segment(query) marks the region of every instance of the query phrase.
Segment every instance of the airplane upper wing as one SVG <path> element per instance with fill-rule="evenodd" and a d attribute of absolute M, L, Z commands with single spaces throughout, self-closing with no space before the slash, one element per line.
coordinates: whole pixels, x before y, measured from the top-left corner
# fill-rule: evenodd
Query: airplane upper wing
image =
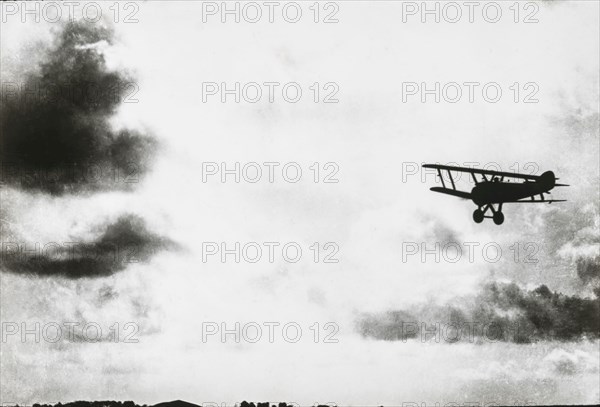
<path fill-rule="evenodd" d="M 533 180 L 537 181 L 540 177 L 540 176 L 510 172 L 505 172 L 464 167 L 450 166 L 434 164 L 425 164 L 421 166 L 424 168 L 431 168 L 440 170 L 444 170 L 461 172 L 465 172 L 473 174 L 479 174 L 495 176 L 516 178 L 528 180 Z"/>

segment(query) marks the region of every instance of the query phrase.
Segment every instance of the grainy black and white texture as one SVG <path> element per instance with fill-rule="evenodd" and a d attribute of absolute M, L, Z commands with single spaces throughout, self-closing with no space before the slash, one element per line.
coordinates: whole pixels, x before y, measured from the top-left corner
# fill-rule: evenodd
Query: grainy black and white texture
<path fill-rule="evenodd" d="M 592 404 L 600 403 L 600 229 L 599 3 L 590 1 L 544 1 L 535 3 L 537 23 L 521 23 L 530 10 L 522 8 L 518 24 L 508 2 L 502 4 L 503 19 L 491 24 L 475 13 L 475 22 L 421 21 L 420 13 L 403 20 L 406 2 L 337 2 L 336 24 L 315 23 L 310 3 L 302 3 L 303 18 L 297 23 L 285 22 L 277 8 L 274 22 L 221 22 L 221 14 L 205 14 L 221 3 L 151 1 L 121 11 L 117 22 L 108 2 L 99 21 L 26 21 L 2 4 L 0 142 L 1 299 L 0 402 L 19 405 L 87 400 L 131 400 L 140 405 L 172 400 L 232 405 L 243 400 L 336 405 L 399 405 L 403 403 Z M 505 170 L 520 170 L 529 162 L 540 172 L 552 169 L 570 187 L 552 191 L 552 197 L 569 201 L 550 205 L 506 205 L 504 225 L 471 222 L 472 203 L 431 193 L 436 177 L 410 172 L 424 162 L 498 164 Z M 484 100 L 478 87 L 475 101 L 421 100 L 421 94 L 403 99 L 403 83 L 499 83 L 504 95 L 497 104 Z M 297 104 L 283 100 L 279 86 L 271 103 L 266 94 L 256 103 L 203 95 L 204 83 L 299 83 L 304 94 Z M 278 163 L 271 183 L 265 166 L 259 183 L 205 175 L 206 163 Z M 265 250 L 260 262 L 206 256 L 204 243 L 258 243 Z M 207 326 L 235 330 L 236 323 L 262 325 L 263 338 L 253 342 L 254 332 L 206 335 Z M 335 242 L 337 263 L 314 262 L 313 244 Z M 304 175 L 298 183 L 284 181 L 280 169 L 288 162 L 299 163 Z M 280 250 L 286 242 L 297 242 L 304 252 L 299 262 L 286 261 Z M 283 339 L 280 328 L 288 322 L 302 327 L 301 341 Z M 328 161 L 337 165 L 336 183 L 322 183 Z M 523 103 L 526 82 L 537 85 L 535 103 Z M 337 84 L 337 103 L 322 103 L 330 82 Z M 502 256 L 492 262 L 482 246 L 502 247 Z M 264 242 L 279 242 L 273 261 L 268 261 Z M 448 260 L 450 245 L 464 250 L 458 261 Z M 320 182 L 314 182 L 311 164 L 320 162 Z M 311 86 L 317 81 L 322 90 L 317 104 Z M 279 324 L 271 341 L 265 323 Z M 137 22 L 122 22 L 133 9 Z M 63 336 L 53 341 L 56 326 L 62 327 Z M 320 20 L 334 9 L 321 7 Z M 319 322 L 319 338 L 315 342 L 314 323 Z M 70 336 L 64 327 L 78 323 Z M 407 246 L 420 251 L 407 256 Z M 514 82 L 521 92 L 515 101 Z"/>

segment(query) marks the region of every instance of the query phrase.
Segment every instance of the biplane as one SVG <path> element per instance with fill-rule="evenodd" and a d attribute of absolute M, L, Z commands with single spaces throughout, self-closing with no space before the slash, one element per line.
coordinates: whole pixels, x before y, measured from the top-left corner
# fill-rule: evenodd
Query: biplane
<path fill-rule="evenodd" d="M 502 211 L 503 203 L 544 203 L 563 202 L 567 200 L 551 200 L 545 199 L 544 194 L 549 194 L 554 187 L 569 185 L 556 183 L 557 179 L 552 171 L 547 171 L 540 175 L 532 175 L 453 166 L 426 164 L 422 167 L 436 169 L 443 187 L 431 187 L 431 191 L 442 193 L 473 201 L 478 208 L 473 213 L 473 219 L 476 223 L 480 223 L 486 218 L 491 218 L 496 225 L 501 225 L 504 221 L 504 215 Z M 451 171 L 470 173 L 475 185 L 470 192 L 457 190 Z M 452 188 L 447 187 L 442 176 L 442 171 L 447 171 Z M 511 178 L 524 181 L 511 183 L 504 178 Z M 477 179 L 476 175 L 481 175 L 481 180 Z M 489 209 L 491 216 L 487 215 Z M 541 199 L 536 199 L 537 195 Z"/>

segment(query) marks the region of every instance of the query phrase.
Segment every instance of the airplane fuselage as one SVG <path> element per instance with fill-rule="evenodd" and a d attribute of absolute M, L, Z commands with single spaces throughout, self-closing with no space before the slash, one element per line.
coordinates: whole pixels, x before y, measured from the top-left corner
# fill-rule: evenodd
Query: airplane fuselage
<path fill-rule="evenodd" d="M 481 182 L 475 185 L 471 192 L 471 198 L 476 205 L 481 206 L 489 204 L 499 204 L 505 202 L 515 201 L 549 192 L 555 185 L 555 178 L 553 172 L 549 171 L 543 174 L 538 181 L 521 183 L 511 183 L 495 180 L 493 181 Z"/>

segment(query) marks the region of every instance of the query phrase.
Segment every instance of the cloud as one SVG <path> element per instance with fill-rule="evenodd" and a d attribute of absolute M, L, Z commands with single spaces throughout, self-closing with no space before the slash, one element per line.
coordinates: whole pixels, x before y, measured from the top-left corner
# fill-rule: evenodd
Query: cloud
<path fill-rule="evenodd" d="M 65 25 L 52 46 L 48 48 L 37 69 L 28 74 L 23 84 L 3 83 L 4 94 L 2 102 L 0 128 L 3 135 L 3 147 L 0 153 L 2 165 L 2 181 L 26 190 L 36 190 L 58 195 L 83 191 L 122 189 L 130 189 L 135 182 L 115 182 L 115 177 L 142 176 L 148 169 L 148 163 L 156 148 L 156 140 L 135 130 L 115 130 L 112 126 L 110 120 L 122 102 L 128 98 L 136 85 L 126 73 L 108 70 L 103 50 L 112 42 L 113 32 L 106 27 L 82 22 L 73 22 Z"/>
<path fill-rule="evenodd" d="M 133 214 L 120 216 L 115 222 L 105 226 L 101 235 L 91 242 L 78 243 L 70 242 L 45 244 L 42 248 L 36 244 L 36 250 L 29 251 L 23 250 L 23 246 L 17 243 L 3 242 L 3 264 L 8 271 L 20 274 L 28 274 L 40 276 L 61 276 L 73 279 L 107 276 L 123 270 L 130 264 L 148 261 L 156 251 L 177 248 L 173 242 L 148 230 L 143 219 Z"/>
<path fill-rule="evenodd" d="M 562 375 L 574 375 L 582 372 L 583 371 L 589 371 L 592 373 L 596 373 L 598 369 L 597 364 L 593 357 L 587 353 L 580 350 L 576 350 L 570 351 L 566 349 L 558 348 L 549 353 L 544 359 L 553 370 Z"/>
<path fill-rule="evenodd" d="M 377 314 L 364 314 L 359 316 L 356 322 L 356 328 L 363 336 L 383 340 L 397 340 L 439 338 L 449 343 L 468 340 L 506 341 L 520 343 L 526 343 L 547 340 L 574 341 L 585 338 L 594 339 L 600 338 L 600 298 L 591 299 L 565 295 L 550 291 L 544 284 L 532 291 L 524 290 L 514 283 L 508 284 L 492 283 L 484 286 L 482 292 L 470 298 L 458 298 L 449 305 L 439 305 L 431 304 L 412 307 L 406 310 L 394 310 Z"/>
<path fill-rule="evenodd" d="M 78 21 L 65 24 L 58 32 L 51 45 L 39 46 L 42 57 L 35 59 L 35 66 L 26 73 L 22 84 L 8 82 L 3 84 L 0 128 L 3 138 L 0 153 L 0 180 L 19 193 L 41 192 L 68 202 L 81 193 L 131 190 L 149 169 L 149 164 L 158 146 L 155 138 L 139 131 L 117 128 L 113 119 L 136 85 L 130 75 L 122 71 L 110 69 L 106 58 L 114 39 L 114 32 L 102 23 L 94 24 Z M 14 214 L 18 199 L 0 211 L 0 235 L 3 240 L 4 269 L 14 273 L 41 276 L 60 276 L 71 278 L 107 276 L 123 270 L 132 263 L 147 261 L 155 251 L 174 247 L 171 241 L 147 230 L 144 220 L 136 215 L 122 215 L 116 222 L 106 225 L 95 241 L 80 243 L 67 242 L 46 244 L 41 250 L 23 251 L 20 244 L 11 242 L 20 241 L 14 226 L 25 220 Z M 39 195 L 34 195 L 38 201 L 44 198 Z"/>

